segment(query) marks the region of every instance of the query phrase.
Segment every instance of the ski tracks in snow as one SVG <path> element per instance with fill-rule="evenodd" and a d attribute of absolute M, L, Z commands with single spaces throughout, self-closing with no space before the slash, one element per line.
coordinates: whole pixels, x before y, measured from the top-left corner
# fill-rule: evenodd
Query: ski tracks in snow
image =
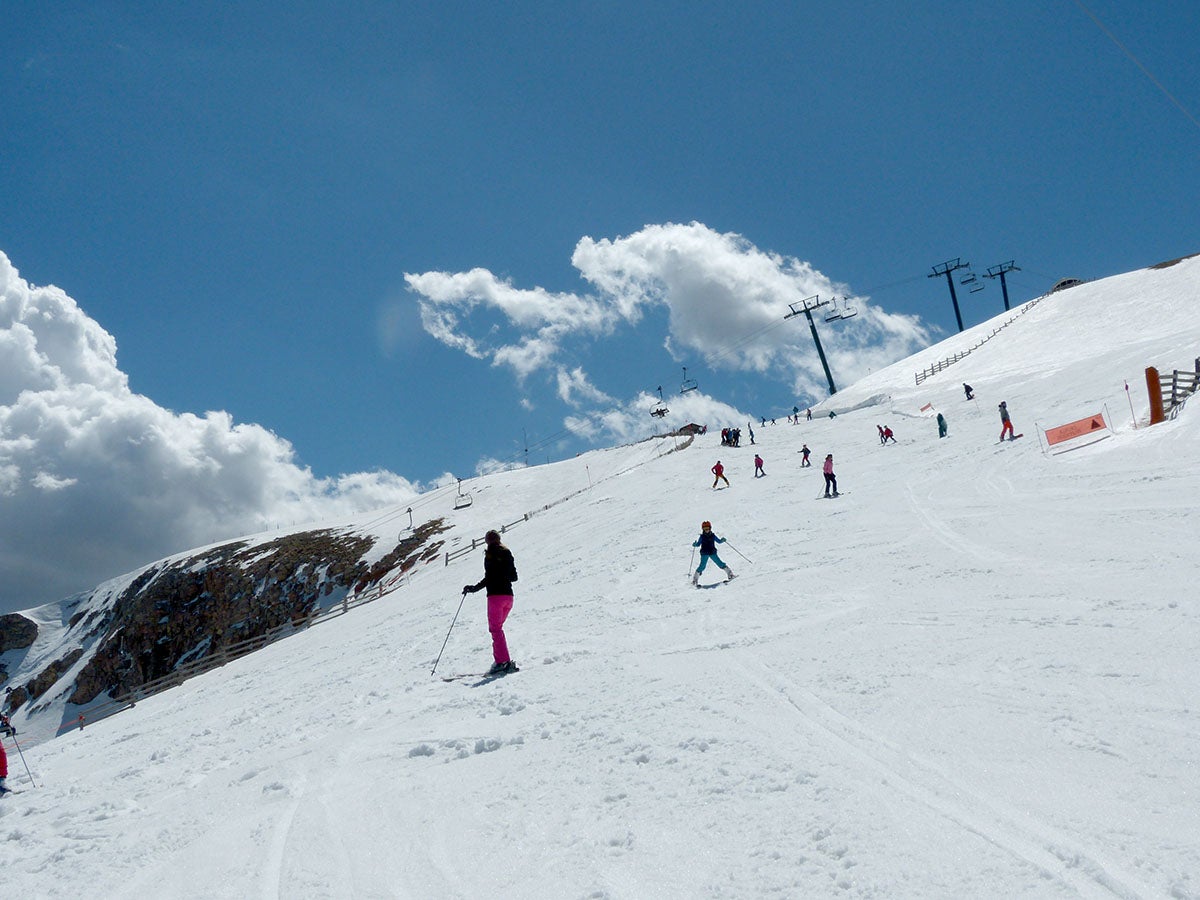
<path fill-rule="evenodd" d="M 932 763 L 914 757 L 903 748 L 862 726 L 775 670 L 742 654 L 735 671 L 760 690 L 778 700 L 819 743 L 826 746 L 839 767 L 862 769 L 866 779 L 888 794 L 901 794 L 952 823 L 958 831 L 972 834 L 1037 870 L 1041 880 L 1054 882 L 1078 896 L 1136 898 L 1153 894 L 1151 888 L 1069 836 L 994 797 L 986 796 L 956 780 Z M 893 805 L 886 796 L 880 798 L 880 807 Z"/>

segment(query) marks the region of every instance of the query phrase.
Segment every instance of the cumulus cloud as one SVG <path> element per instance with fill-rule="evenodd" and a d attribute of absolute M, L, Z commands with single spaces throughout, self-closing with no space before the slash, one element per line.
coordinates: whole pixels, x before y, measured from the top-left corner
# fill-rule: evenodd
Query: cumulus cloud
<path fill-rule="evenodd" d="M 612 440 L 618 443 L 632 442 L 647 437 L 648 428 L 653 432 L 666 433 L 692 423 L 709 426 L 718 430 L 723 427 L 743 427 L 754 418 L 746 412 L 697 390 L 683 395 L 667 397 L 664 404 L 656 394 L 641 393 L 629 403 L 596 411 L 589 414 L 574 414 L 566 416 L 565 425 L 573 434 L 583 438 Z M 663 417 L 654 417 L 652 426 L 647 425 L 650 410 L 666 405 L 668 411 Z"/>
<path fill-rule="evenodd" d="M 320 479 L 298 464 L 291 444 L 259 425 L 235 423 L 226 412 L 176 414 L 131 391 L 117 364 L 116 341 L 59 288 L 30 286 L 0 252 L 0 548 L 0 611 L 25 608 L 62 597 L 165 555 L 233 535 L 256 532 L 279 524 L 342 516 L 410 500 L 419 487 L 392 473 L 381 471 Z"/>
<path fill-rule="evenodd" d="M 627 237 L 579 240 L 571 261 L 593 290 L 587 294 L 553 293 L 540 288 L 520 289 L 481 268 L 462 273 L 431 272 L 405 275 L 409 288 L 418 295 L 423 325 L 430 335 L 471 355 L 512 369 L 522 380 L 537 370 L 580 371 L 565 360 L 571 338 L 611 334 L 621 325 L 637 325 L 650 308 L 665 308 L 668 314 L 663 346 L 678 360 L 697 354 L 714 368 L 757 373 L 785 373 L 793 392 L 819 396 L 824 390 L 824 376 L 808 330 L 783 318 L 790 308 L 813 296 L 855 306 L 859 315 L 824 332 L 821 340 L 844 380 L 854 380 L 927 344 L 930 335 L 917 317 L 888 313 L 800 259 L 762 250 L 740 235 L 717 232 L 695 221 L 689 224 L 649 225 Z M 565 401 L 574 394 L 562 390 L 562 375 L 556 374 Z"/>

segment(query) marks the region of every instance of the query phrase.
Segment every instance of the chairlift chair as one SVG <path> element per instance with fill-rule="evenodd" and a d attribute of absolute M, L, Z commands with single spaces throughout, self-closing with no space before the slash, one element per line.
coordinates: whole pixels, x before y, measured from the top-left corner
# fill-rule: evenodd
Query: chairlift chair
<path fill-rule="evenodd" d="M 843 308 L 840 317 L 842 320 L 851 318 L 857 315 L 858 311 L 856 307 L 850 306 L 847 304 L 845 298 L 843 298 Z"/>
<path fill-rule="evenodd" d="M 652 407 L 650 411 L 651 416 L 659 418 L 663 418 L 669 412 L 662 395 L 662 387 L 658 386 L 658 391 L 660 398 L 659 403 Z"/>
<path fill-rule="evenodd" d="M 836 297 L 830 304 L 830 308 L 824 317 L 826 322 L 832 322 L 842 318 L 842 314 L 838 310 L 836 304 Z"/>
<path fill-rule="evenodd" d="M 698 389 L 698 384 L 695 379 L 688 379 L 686 367 L 683 367 L 683 379 L 680 390 L 680 394 L 684 394 Z"/>
<path fill-rule="evenodd" d="M 458 493 L 454 502 L 454 510 L 464 509 L 471 506 L 473 502 L 473 498 L 469 492 L 465 493 L 462 490 L 462 479 L 458 479 Z"/>

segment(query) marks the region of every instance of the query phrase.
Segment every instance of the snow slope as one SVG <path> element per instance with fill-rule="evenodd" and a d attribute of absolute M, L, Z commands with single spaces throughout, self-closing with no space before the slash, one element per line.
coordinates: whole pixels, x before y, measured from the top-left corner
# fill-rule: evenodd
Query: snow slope
<path fill-rule="evenodd" d="M 1200 897 L 1200 686 L 1194 533 L 1200 490 L 1197 407 L 1157 427 L 1133 430 L 1124 381 L 1145 420 L 1144 366 L 1187 369 L 1200 353 L 1200 259 L 1052 294 L 973 353 L 918 387 L 912 373 L 979 341 L 969 331 L 844 389 L 803 425 L 755 426 L 757 445 L 723 449 L 714 430 L 677 454 L 655 441 L 487 479 L 454 535 L 461 540 L 593 484 L 507 533 L 521 575 L 507 637 L 523 671 L 503 679 L 445 682 L 429 673 L 461 601 L 461 586 L 481 577 L 480 553 L 424 570 L 391 597 L 281 642 L 79 732 L 25 749 L 37 789 L 7 742 L 17 794 L 0 801 L 5 896 L 200 897 Z M 482 594 L 465 597 L 438 674 L 481 672 L 491 661 Z M 1106 405 L 1117 432 L 1111 439 L 1059 457 L 1042 454 L 1035 430 L 1090 415 Z M 709 567 L 698 591 L 688 584 L 689 556 L 701 519 L 712 519 L 735 582 Z M 820 461 L 832 451 L 844 497 L 820 500 Z M 1006 399 L 1023 440 L 999 445 L 998 399 Z M 709 466 L 724 460 L 733 487 L 712 492 Z M 919 410 L 927 402 L 948 417 L 949 439 Z M 880 447 L 875 425 L 891 424 L 900 443 Z M 754 451 L 765 457 L 767 478 L 751 478 Z M 801 443 L 813 448 L 814 468 L 799 468 Z"/>

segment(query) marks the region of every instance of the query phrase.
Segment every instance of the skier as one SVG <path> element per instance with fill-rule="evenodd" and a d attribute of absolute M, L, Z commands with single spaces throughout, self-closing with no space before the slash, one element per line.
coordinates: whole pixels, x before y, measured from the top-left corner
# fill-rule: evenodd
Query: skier
<path fill-rule="evenodd" d="M 713 485 L 713 489 L 716 489 L 719 481 L 724 481 L 727 488 L 731 486 L 727 478 L 724 474 L 724 467 L 719 459 L 714 466 L 710 470 L 715 476 Z"/>
<path fill-rule="evenodd" d="M 893 433 L 889 426 L 885 426 L 883 431 L 884 443 L 890 440 L 892 443 L 897 443 Z"/>
<path fill-rule="evenodd" d="M 1002 431 L 999 440 L 1004 441 L 1006 432 L 1011 440 L 1015 440 L 1014 430 L 1005 401 L 1000 401 L 999 408 L 1000 416 L 1002 423 Z"/>
<path fill-rule="evenodd" d="M 509 652 L 503 628 L 514 602 L 512 584 L 519 579 L 511 551 L 501 543 L 499 532 L 490 529 L 485 535 L 484 578 L 476 584 L 463 586 L 463 593 L 474 593 L 486 587 L 488 606 L 488 622 L 493 644 L 494 663 L 488 674 L 499 674 L 519 671 Z"/>
<path fill-rule="evenodd" d="M 755 442 L 755 438 L 751 423 L 748 422 L 748 428 L 751 444 L 753 446 Z"/>
<path fill-rule="evenodd" d="M 947 423 L 942 413 L 939 412 L 937 416 L 937 422 L 938 426 L 939 438 L 943 438 L 947 436 Z"/>
<path fill-rule="evenodd" d="M 716 543 L 724 543 L 725 539 L 718 537 L 712 530 L 710 521 L 703 521 L 702 526 L 702 532 L 692 546 L 700 548 L 700 563 L 693 576 L 692 583 L 698 587 L 698 579 L 703 572 L 710 558 L 720 568 L 726 571 L 726 581 L 730 581 L 735 577 L 731 568 L 721 560 L 716 550 Z"/>
<path fill-rule="evenodd" d="M 755 466 L 754 477 L 757 478 L 765 475 L 763 468 L 764 461 L 759 454 L 756 454 L 754 460 Z"/>
<path fill-rule="evenodd" d="M 886 438 L 883 427 L 882 425 L 877 425 L 878 434 L 881 445 L 886 443 Z"/>
<path fill-rule="evenodd" d="M 833 454 L 829 453 L 826 457 L 823 469 L 825 481 L 825 498 L 835 497 L 839 496 L 837 485 L 836 476 L 834 470 Z M 830 492 L 832 488 L 832 496 Z"/>
<path fill-rule="evenodd" d="M 973 388 L 969 385 L 963 382 L 963 386 L 966 396 L 966 400 L 973 400 Z"/>
<path fill-rule="evenodd" d="M 805 443 L 802 448 L 802 460 L 801 467 L 811 467 L 811 463 L 809 457 L 811 452 Z"/>
<path fill-rule="evenodd" d="M 811 421 L 812 417 L 811 408 L 807 408 L 809 409 L 806 409 L 806 421 Z"/>
<path fill-rule="evenodd" d="M 6 780 L 8 773 L 7 758 L 2 739 L 0 742 L 0 795 L 10 791 L 6 784 Z M 0 714 L 0 735 L 7 735 L 15 738 L 16 732 L 7 716 Z"/>

